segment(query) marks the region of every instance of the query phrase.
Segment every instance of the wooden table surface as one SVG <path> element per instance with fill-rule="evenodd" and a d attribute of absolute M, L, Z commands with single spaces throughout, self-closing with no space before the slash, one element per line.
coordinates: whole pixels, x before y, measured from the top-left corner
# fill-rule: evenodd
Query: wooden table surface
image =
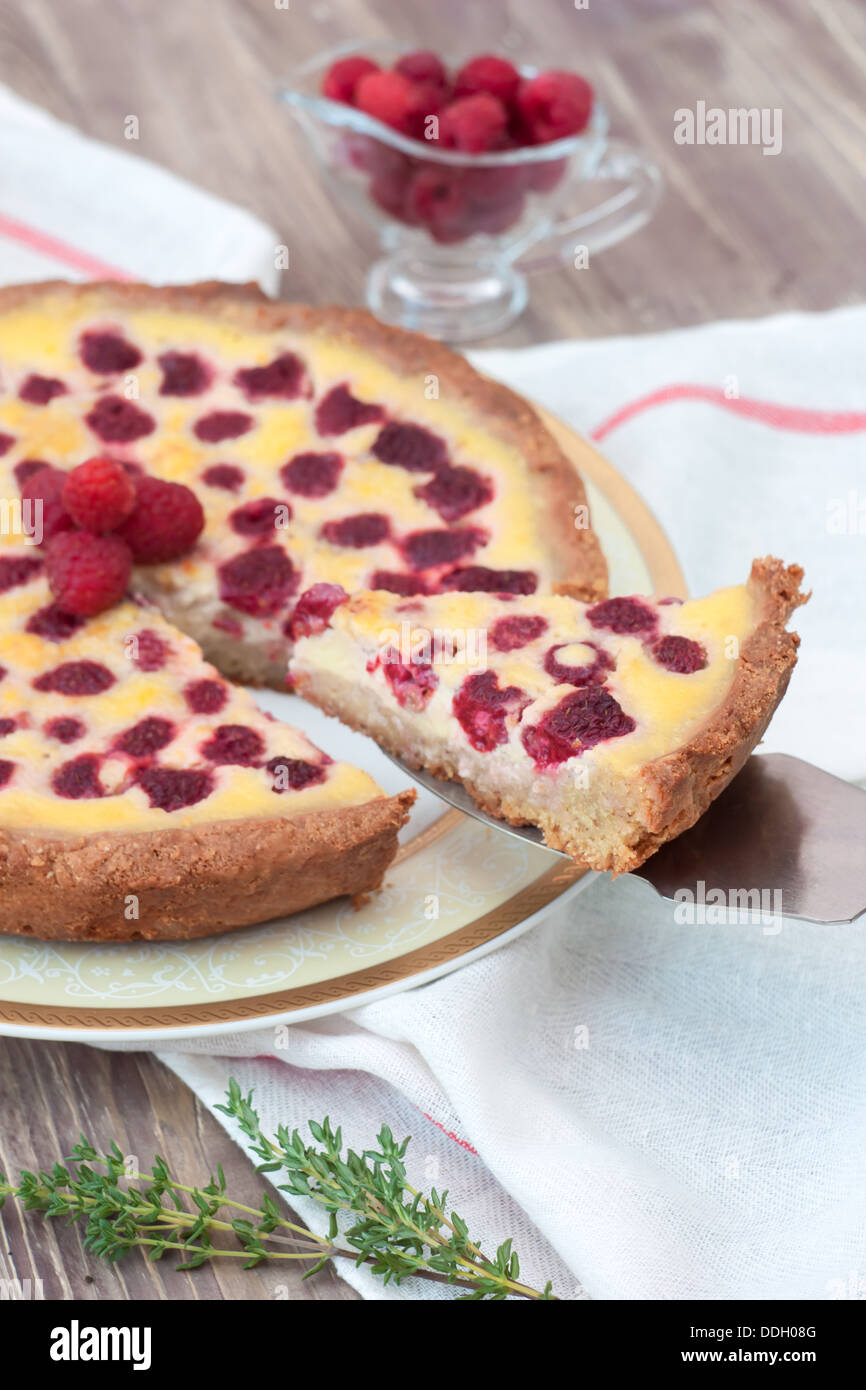
<path fill-rule="evenodd" d="M 860 0 L 595 0 L 584 10 L 570 0 L 415 0 L 288 0 L 185 0 L 178 5 L 143 6 L 139 0 L 44 0 L 39 5 L 0 0 L 0 80 L 95 137 L 151 158 L 211 191 L 249 207 L 276 228 L 292 254 L 283 293 L 298 300 L 362 303 L 364 272 L 374 249 L 369 232 L 331 204 L 304 147 L 272 100 L 275 83 L 295 63 L 347 38 L 388 36 L 459 55 L 498 47 L 522 61 L 581 69 L 602 92 L 617 134 L 644 144 L 663 168 L 666 184 L 663 202 L 651 226 L 578 273 L 565 268 L 534 280 L 530 310 L 495 344 L 520 345 L 556 338 L 657 330 L 720 318 L 829 307 L 866 298 L 862 219 L 866 110 L 862 98 L 866 60 L 866 12 Z M 186 1182 L 199 1181 L 221 1161 L 239 1200 L 249 1201 L 260 1187 L 249 1163 L 187 1089 L 147 1054 L 108 1053 L 82 1046 L 0 1039 L 0 1172 L 42 1164 L 67 1151 L 82 1129 L 143 1157 L 158 1149 Z M 287 1283 L 286 1269 L 210 1267 L 188 1275 L 131 1256 L 117 1267 L 102 1266 L 84 1256 L 78 1233 L 21 1217 L 7 1206 L 0 1221 L 0 1277 L 42 1278 L 46 1298 L 261 1299 Z M 680 146 L 673 141 L 674 110 L 703 100 L 710 106 L 782 108 L 783 152 L 768 158 L 756 147 Z M 330 1269 L 308 1283 L 291 1280 L 292 1298 L 337 1299 L 357 1296 Z M 124 138 L 124 119 L 139 117 L 140 140 L 132 146 Z"/>

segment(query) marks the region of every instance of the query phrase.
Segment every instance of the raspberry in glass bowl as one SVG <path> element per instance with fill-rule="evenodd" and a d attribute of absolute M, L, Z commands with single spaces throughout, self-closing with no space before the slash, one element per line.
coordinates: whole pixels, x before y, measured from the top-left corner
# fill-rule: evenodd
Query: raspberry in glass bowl
<path fill-rule="evenodd" d="M 387 40 L 333 49 L 296 69 L 278 97 L 288 104 L 330 180 L 336 197 L 346 198 L 376 226 L 384 254 L 368 272 L 367 304 L 380 319 L 453 341 L 471 340 L 500 330 L 521 312 L 527 300 L 526 273 L 566 262 L 578 266 L 643 225 L 656 205 L 660 172 L 644 153 L 609 137 L 607 116 L 584 75 L 560 70 L 538 71 L 491 52 L 452 62 L 426 51 L 406 52 Z M 618 188 L 599 201 L 599 187 L 613 184 Z"/>

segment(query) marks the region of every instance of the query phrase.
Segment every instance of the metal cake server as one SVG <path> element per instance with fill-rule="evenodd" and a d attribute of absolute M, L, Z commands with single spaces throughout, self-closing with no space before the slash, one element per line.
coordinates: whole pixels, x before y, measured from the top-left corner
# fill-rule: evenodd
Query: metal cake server
<path fill-rule="evenodd" d="M 716 890 L 721 890 L 726 903 L 737 904 L 745 893 L 762 893 L 761 904 L 769 903 L 773 914 L 827 924 L 851 922 L 866 910 L 866 791 L 787 754 L 752 755 L 732 782 L 691 829 L 664 845 L 635 873 L 649 883 L 661 897 L 674 900 L 676 893 L 688 890 L 697 902 L 720 902 Z M 459 783 L 440 780 L 410 767 L 399 758 L 387 755 L 401 771 L 447 803 L 488 826 L 559 855 L 545 844 L 539 829 L 513 826 L 482 811 Z"/>

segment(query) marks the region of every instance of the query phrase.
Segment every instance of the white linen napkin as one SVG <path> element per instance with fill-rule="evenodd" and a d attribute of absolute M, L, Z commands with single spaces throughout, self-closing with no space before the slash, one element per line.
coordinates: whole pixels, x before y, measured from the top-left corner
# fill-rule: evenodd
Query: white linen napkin
<path fill-rule="evenodd" d="M 854 1298 L 866 1291 L 866 1019 L 862 1005 L 866 944 L 862 927 L 682 926 L 645 883 L 599 879 L 529 934 L 467 968 L 425 987 L 312 1023 L 160 1047 L 157 1054 L 213 1108 L 232 1074 L 254 1094 L 266 1128 L 331 1115 L 355 1148 L 368 1147 L 381 1124 L 414 1136 L 407 1162 L 414 1185 L 444 1187 L 487 1251 L 513 1235 L 527 1283 L 551 1280 L 561 1296 L 605 1298 Z M 474 354 L 475 361 L 592 436 L 651 505 L 676 545 L 693 593 L 743 579 L 752 556 L 772 552 L 804 565 L 815 597 L 796 617 L 803 639 L 801 662 L 764 746 L 799 754 L 844 777 L 866 778 L 864 567 L 866 556 L 866 308 L 658 334 Z M 0 280 L 104 272 L 104 265 L 162 282 L 217 276 L 272 284 L 274 232 L 150 165 L 94 144 L 0 90 Z M 366 1269 L 339 1269 L 368 1299 L 451 1298 L 455 1291 L 416 1282 L 384 1288 Z M 294 1207 L 316 1230 L 325 1228 L 314 1204 L 297 1198 Z"/>
<path fill-rule="evenodd" d="M 9 284 L 44 279 L 140 279 L 159 284 L 182 283 L 215 278 L 239 282 L 255 279 L 270 294 L 278 290 L 277 237 L 274 231 L 242 209 L 202 191 L 151 162 L 135 156 L 136 140 L 129 139 L 129 154 L 89 138 L 0 85 L 0 281 Z"/>

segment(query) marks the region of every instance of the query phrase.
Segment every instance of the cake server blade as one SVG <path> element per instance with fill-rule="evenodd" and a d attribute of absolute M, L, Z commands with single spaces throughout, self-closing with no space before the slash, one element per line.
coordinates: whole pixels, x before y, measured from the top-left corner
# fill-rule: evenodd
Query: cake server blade
<path fill-rule="evenodd" d="M 726 905 L 729 910 L 750 910 L 825 924 L 851 922 L 866 910 L 866 791 L 785 753 L 752 755 L 739 773 L 694 826 L 662 847 L 635 872 L 667 900 Z M 390 760 L 423 787 L 475 820 L 553 853 L 535 827 L 513 826 L 482 811 L 459 783 L 441 780 L 414 769 L 390 754 Z"/>

